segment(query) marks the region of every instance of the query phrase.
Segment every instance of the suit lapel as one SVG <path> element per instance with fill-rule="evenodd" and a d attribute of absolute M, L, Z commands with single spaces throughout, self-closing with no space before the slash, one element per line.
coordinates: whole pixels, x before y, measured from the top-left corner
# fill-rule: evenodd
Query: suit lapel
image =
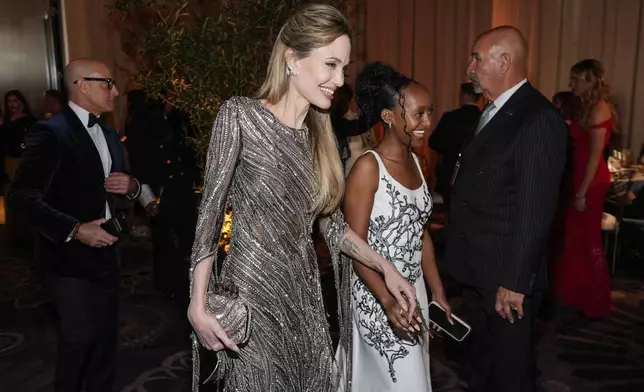
<path fill-rule="evenodd" d="M 122 156 L 122 152 L 118 135 L 115 131 L 100 121 L 99 126 L 103 133 L 111 158 L 111 166 L 109 172 L 122 172 L 124 171 L 122 166 L 124 161 Z M 114 200 L 114 195 L 106 192 L 106 200 L 113 217 L 115 213 Z"/>
<path fill-rule="evenodd" d="M 102 130 L 110 153 L 112 164 L 109 172 L 122 172 L 124 171 L 122 166 L 123 160 L 121 153 L 122 152 L 119 138 L 113 136 L 117 136 L 116 131 L 112 129 L 105 125 L 101 125 Z"/>
<path fill-rule="evenodd" d="M 80 145 L 80 150 L 87 153 L 85 153 L 88 160 L 87 164 L 95 167 L 95 168 L 100 174 L 101 178 L 104 177 L 103 165 L 98 151 L 86 127 L 82 123 L 74 111 L 67 107 L 64 112 L 65 117 L 74 137 Z"/>
<path fill-rule="evenodd" d="M 469 142 L 464 149 L 462 153 L 464 157 L 473 155 L 477 150 L 486 144 L 488 140 L 497 134 L 501 130 L 507 127 L 519 117 L 522 108 L 529 99 L 534 89 L 528 82 L 519 88 L 492 118 L 488 122 L 476 136 L 474 128 Z"/>

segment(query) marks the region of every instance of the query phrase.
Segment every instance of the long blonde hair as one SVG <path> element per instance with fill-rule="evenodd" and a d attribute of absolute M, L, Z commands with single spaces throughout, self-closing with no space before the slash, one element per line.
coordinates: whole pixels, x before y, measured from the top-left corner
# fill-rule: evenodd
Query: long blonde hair
<path fill-rule="evenodd" d="M 603 65 L 599 60 L 593 59 L 584 59 L 571 67 L 571 74 L 591 83 L 592 87 L 581 96 L 582 103 L 580 113 L 580 123 L 584 126 L 588 126 L 590 121 L 592 111 L 600 101 L 605 101 L 609 107 L 613 117 L 614 128 L 616 128 L 618 118 L 612 98 L 609 85 L 605 81 L 605 70 Z"/>
<path fill-rule="evenodd" d="M 350 29 L 348 21 L 342 13 L 332 6 L 321 4 L 312 4 L 303 8 L 289 18 L 279 32 L 273 48 L 267 71 L 267 76 L 258 93 L 258 98 L 266 100 L 269 104 L 276 104 L 287 94 L 289 87 L 289 77 L 287 73 L 286 51 L 290 48 L 299 59 L 309 56 L 312 50 L 329 45 L 338 38 L 345 35 L 350 37 Z M 329 215 L 340 205 L 344 191 L 344 175 L 329 114 L 311 105 L 305 121 L 309 131 L 309 146 L 311 150 L 318 182 L 318 187 L 313 205 L 313 212 L 322 215 Z"/>

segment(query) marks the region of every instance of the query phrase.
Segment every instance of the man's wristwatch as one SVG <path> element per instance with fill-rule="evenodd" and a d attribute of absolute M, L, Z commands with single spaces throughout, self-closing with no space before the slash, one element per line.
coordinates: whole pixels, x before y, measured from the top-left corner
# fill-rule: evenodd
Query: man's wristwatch
<path fill-rule="evenodd" d="M 136 200 L 141 194 L 142 188 L 140 183 L 137 179 L 132 177 L 132 181 L 133 180 L 136 182 L 137 186 L 137 190 L 133 193 L 125 195 L 125 198 L 130 201 Z"/>

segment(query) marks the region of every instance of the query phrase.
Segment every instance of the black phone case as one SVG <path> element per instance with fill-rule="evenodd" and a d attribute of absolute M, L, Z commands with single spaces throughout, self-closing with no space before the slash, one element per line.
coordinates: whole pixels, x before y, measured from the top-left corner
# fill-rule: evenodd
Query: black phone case
<path fill-rule="evenodd" d="M 124 234 L 129 233 L 129 224 L 127 221 L 127 219 L 123 213 L 119 213 L 116 217 L 113 218 L 102 224 L 101 223 L 101 228 L 111 235 L 120 238 Z"/>
<path fill-rule="evenodd" d="M 111 219 L 106 222 L 102 224 L 101 223 L 101 228 L 107 232 L 109 234 L 115 237 L 120 237 L 120 231 L 118 230 L 116 225 L 114 219 Z"/>

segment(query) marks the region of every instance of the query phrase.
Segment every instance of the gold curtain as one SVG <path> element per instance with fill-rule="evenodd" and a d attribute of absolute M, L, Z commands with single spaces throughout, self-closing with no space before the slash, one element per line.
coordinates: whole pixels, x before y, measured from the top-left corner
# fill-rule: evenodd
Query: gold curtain
<path fill-rule="evenodd" d="M 378 60 L 387 63 L 403 73 L 412 77 L 429 88 L 435 107 L 435 113 L 431 121 L 435 125 L 444 111 L 454 109 L 458 103 L 458 90 L 460 83 L 467 80 L 465 70 L 469 59 L 470 49 L 477 35 L 490 28 L 492 0 L 408 0 L 404 1 L 388 0 L 368 0 L 359 2 L 357 24 L 358 40 L 354 40 L 354 46 L 359 48 L 356 54 L 356 69 L 360 69 L 364 63 Z M 423 159 L 423 167 L 426 176 L 430 181 L 434 180 L 434 158 L 426 145 L 420 152 Z"/>
<path fill-rule="evenodd" d="M 619 113 L 623 145 L 631 147 L 637 155 L 644 140 L 644 111 L 635 109 L 644 105 L 644 8 L 642 0 L 391 0 L 366 0 L 358 3 L 356 22 L 359 40 L 353 45 L 360 48 L 354 60 L 358 70 L 365 62 L 378 60 L 386 62 L 427 86 L 433 95 L 436 111 L 432 121 L 435 125 L 443 112 L 458 107 L 458 85 L 466 79 L 465 71 L 469 58 L 470 49 L 477 35 L 492 27 L 507 24 L 517 27 L 524 33 L 530 45 L 530 81 L 549 98 L 556 92 L 567 89 L 570 67 L 582 58 L 595 57 L 604 63 Z M 426 147 L 423 153 L 428 178 L 433 179 L 433 156 Z"/>
<path fill-rule="evenodd" d="M 494 26 L 509 24 L 517 27 L 525 34 L 531 46 L 530 75 L 532 83 L 549 97 L 559 90 L 567 89 L 569 67 L 582 58 L 594 57 L 602 61 L 607 68 L 607 78 L 612 87 L 620 118 L 623 145 L 631 146 L 636 154 L 644 141 L 644 111 L 635 109 L 644 105 L 644 0 L 354 0 L 353 9 L 350 15 L 356 30 L 348 82 L 352 83 L 357 72 L 366 61 L 380 60 L 388 63 L 427 86 L 433 94 L 436 110 L 433 122 L 437 123 L 443 111 L 455 108 L 458 103 L 458 84 L 466 79 L 465 70 L 469 57 L 470 48 L 478 34 Z M 129 61 L 120 48 L 120 38 L 109 15 L 110 0 L 64 0 L 63 4 L 67 58 L 92 57 L 106 61 L 120 76 L 125 76 L 130 66 Z M 431 163 L 431 154 L 427 148 L 422 152 L 426 161 Z"/>
<path fill-rule="evenodd" d="M 601 60 L 606 69 L 608 82 L 611 86 L 618 111 L 622 145 L 633 148 L 633 153 L 638 154 L 644 140 L 644 112 L 636 109 L 644 104 L 644 32 L 642 28 L 644 17 L 643 0 L 494 0 L 493 5 L 493 25 L 511 24 L 519 28 L 529 39 L 531 47 L 531 81 L 549 98 L 557 91 L 567 89 L 570 67 L 576 62 L 585 58 L 595 58 Z"/>

